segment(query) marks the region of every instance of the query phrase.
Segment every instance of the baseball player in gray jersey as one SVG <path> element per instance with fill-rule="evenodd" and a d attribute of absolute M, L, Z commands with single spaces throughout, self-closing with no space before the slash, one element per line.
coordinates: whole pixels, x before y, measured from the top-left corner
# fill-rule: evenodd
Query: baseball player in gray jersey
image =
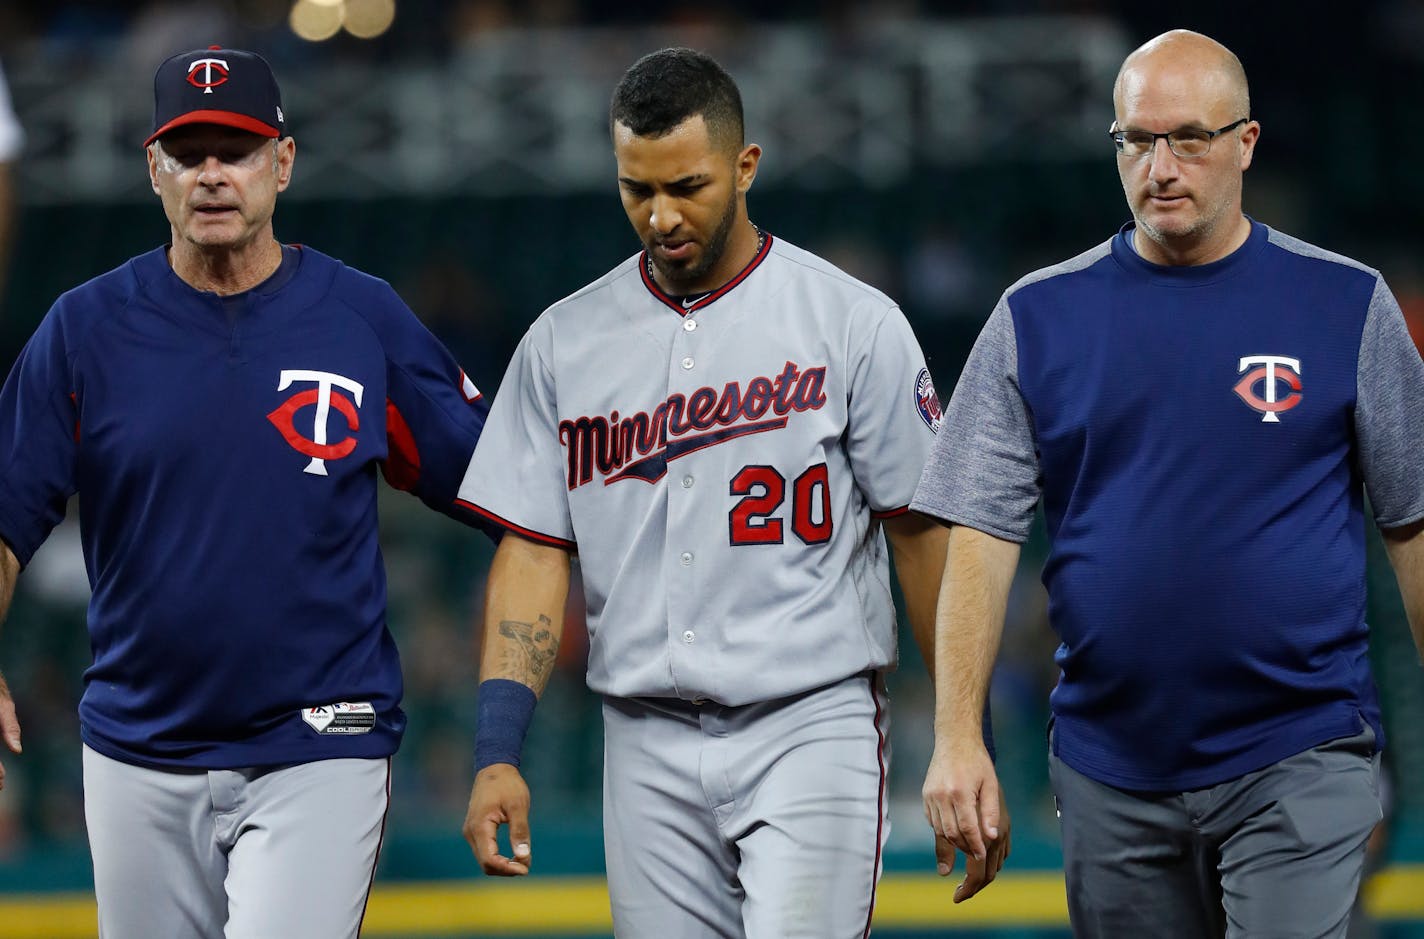
<path fill-rule="evenodd" d="M 918 638 L 932 622 L 945 546 L 943 529 L 906 510 L 938 423 L 939 408 L 922 353 L 901 311 L 881 293 L 751 224 L 745 203 L 762 151 L 744 142 L 740 96 L 731 78 L 708 56 L 673 48 L 646 56 L 629 69 L 612 97 L 611 125 L 622 205 L 646 249 L 541 315 L 519 345 L 461 489 L 460 500 L 508 529 L 494 560 L 487 592 L 476 768 L 465 833 L 486 873 L 517 876 L 530 870 L 529 792 L 517 768 L 523 737 L 558 647 L 573 552 L 580 556 L 590 632 L 589 686 L 604 696 L 606 859 L 616 934 L 625 937 L 865 937 L 886 838 L 887 705 L 882 676 L 897 658 L 886 534 Z M 971 864 L 961 900 L 993 878 L 1008 847 L 1005 835 Z M 513 856 L 501 856 L 496 832 L 508 824 Z M 953 865 L 952 847 L 940 842 L 941 873 Z"/>

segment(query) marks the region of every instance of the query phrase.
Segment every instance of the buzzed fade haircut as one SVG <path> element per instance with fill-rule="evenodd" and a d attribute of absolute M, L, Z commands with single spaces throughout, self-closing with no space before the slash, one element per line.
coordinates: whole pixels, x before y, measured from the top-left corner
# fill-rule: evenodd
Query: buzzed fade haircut
<path fill-rule="evenodd" d="M 743 108 L 738 88 L 729 74 L 709 55 L 687 48 L 668 48 L 643 56 L 627 70 L 614 91 L 610 109 L 610 133 L 617 124 L 623 124 L 638 137 L 657 138 L 665 135 L 694 115 L 702 115 L 711 138 L 726 149 L 740 150 L 744 142 Z"/>

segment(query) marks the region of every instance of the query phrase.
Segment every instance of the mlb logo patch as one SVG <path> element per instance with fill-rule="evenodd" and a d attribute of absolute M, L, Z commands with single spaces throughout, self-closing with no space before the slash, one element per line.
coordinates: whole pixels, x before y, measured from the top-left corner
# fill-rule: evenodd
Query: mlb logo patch
<path fill-rule="evenodd" d="M 935 390 L 928 368 L 922 368 L 916 376 L 914 390 L 917 409 L 921 417 L 932 432 L 938 433 L 942 418 L 942 409 Z"/>

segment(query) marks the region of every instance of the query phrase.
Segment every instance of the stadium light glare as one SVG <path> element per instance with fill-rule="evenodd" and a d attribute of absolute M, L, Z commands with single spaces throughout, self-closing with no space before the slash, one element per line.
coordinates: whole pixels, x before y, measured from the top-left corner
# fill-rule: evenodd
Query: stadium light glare
<path fill-rule="evenodd" d="M 316 42 L 327 40 L 333 36 L 341 29 L 345 15 L 344 0 L 338 0 L 335 4 L 322 0 L 297 0 L 292 9 L 289 18 L 289 26 L 297 36 L 307 41 Z"/>
<path fill-rule="evenodd" d="M 387 31 L 393 23 L 396 13 L 395 0 L 345 0 L 345 16 L 344 27 L 348 33 L 358 38 L 371 39 L 378 37 Z"/>

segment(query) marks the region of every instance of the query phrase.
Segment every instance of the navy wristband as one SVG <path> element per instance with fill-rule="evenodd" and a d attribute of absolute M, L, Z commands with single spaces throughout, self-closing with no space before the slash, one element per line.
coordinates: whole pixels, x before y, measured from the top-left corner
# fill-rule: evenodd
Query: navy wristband
<path fill-rule="evenodd" d="M 506 679 L 491 679 L 480 683 L 478 697 L 475 751 L 475 773 L 495 763 L 505 763 L 518 767 L 523 744 L 532 719 L 537 697 L 532 689 L 519 682 Z"/>

